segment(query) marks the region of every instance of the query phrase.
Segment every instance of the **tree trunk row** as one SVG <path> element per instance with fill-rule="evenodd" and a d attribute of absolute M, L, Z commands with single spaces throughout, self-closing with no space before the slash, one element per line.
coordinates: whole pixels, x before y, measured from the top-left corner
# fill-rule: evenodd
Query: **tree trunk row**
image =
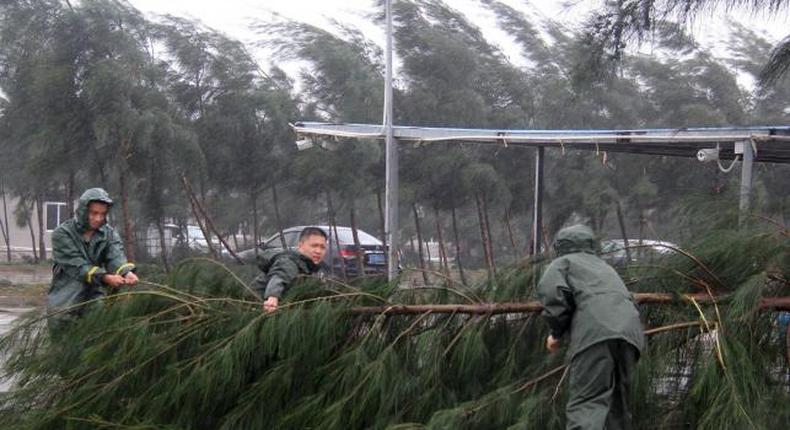
<path fill-rule="evenodd" d="M 10 240 L 10 227 L 8 221 L 8 215 L 7 202 L 5 188 L 5 184 L 2 182 L 0 182 L 0 195 L 2 196 L 3 212 L 3 218 L 0 222 L 0 231 L 2 231 L 3 240 L 6 246 L 6 251 L 7 261 L 11 262 L 12 258 Z"/>
<path fill-rule="evenodd" d="M 423 254 L 423 245 L 424 243 L 422 237 L 421 225 L 420 222 L 419 215 L 416 203 L 413 203 L 412 206 L 413 213 L 417 238 L 417 244 L 419 264 L 421 271 L 423 279 L 425 285 L 429 285 L 429 280 L 426 266 Z"/>

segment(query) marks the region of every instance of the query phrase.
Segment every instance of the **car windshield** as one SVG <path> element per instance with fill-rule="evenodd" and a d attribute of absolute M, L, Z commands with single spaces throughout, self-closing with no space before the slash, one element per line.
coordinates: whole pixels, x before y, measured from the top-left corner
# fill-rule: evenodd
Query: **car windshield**
<path fill-rule="evenodd" d="M 193 226 L 189 225 L 191 226 L 187 226 L 187 233 L 189 238 L 200 239 L 204 239 L 204 236 L 202 230 L 197 226 Z"/>

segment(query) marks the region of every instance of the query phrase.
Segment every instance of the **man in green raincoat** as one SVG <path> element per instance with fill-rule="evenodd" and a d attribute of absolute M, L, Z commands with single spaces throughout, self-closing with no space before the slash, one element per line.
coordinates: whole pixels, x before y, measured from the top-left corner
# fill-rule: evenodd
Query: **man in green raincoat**
<path fill-rule="evenodd" d="M 52 236 L 53 262 L 53 276 L 47 299 L 49 312 L 73 308 L 50 319 L 52 326 L 56 329 L 84 312 L 84 307 L 76 305 L 102 297 L 112 290 L 122 285 L 135 285 L 139 278 L 134 274 L 135 266 L 126 259 L 120 238 L 114 229 L 106 223 L 107 214 L 113 203 L 107 192 L 100 188 L 92 188 L 85 191 L 80 197 L 74 218 L 68 220 L 57 227 Z"/>
<path fill-rule="evenodd" d="M 550 352 L 558 350 L 560 341 L 567 333 L 570 337 L 568 356 L 570 362 L 569 385 L 569 399 L 566 408 L 567 429 L 612 430 L 633 428 L 627 402 L 633 372 L 644 345 L 644 336 L 637 309 L 632 296 L 615 270 L 596 255 L 597 243 L 591 230 L 582 224 L 562 229 L 557 235 L 554 247 L 559 256 L 549 265 L 539 283 L 538 296 L 544 307 L 542 314 L 551 329 L 545 345 Z"/>
<path fill-rule="evenodd" d="M 310 275 L 319 271 L 321 263 L 327 249 L 327 235 L 322 229 L 315 227 L 307 227 L 301 231 L 296 250 L 284 250 L 280 248 L 265 249 L 259 257 L 259 266 L 262 272 L 255 280 L 255 288 L 260 296 L 264 299 L 264 311 L 268 313 L 274 312 L 277 308 L 281 297 L 299 275 Z"/>

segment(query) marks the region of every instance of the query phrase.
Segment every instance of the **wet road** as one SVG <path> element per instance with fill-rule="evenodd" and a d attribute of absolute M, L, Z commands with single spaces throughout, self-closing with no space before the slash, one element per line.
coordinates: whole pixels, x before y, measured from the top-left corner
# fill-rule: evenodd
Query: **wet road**
<path fill-rule="evenodd" d="M 21 315 L 33 309 L 34 308 L 10 308 L 4 307 L 0 309 L 0 336 L 2 336 L 8 331 L 9 331 L 14 321 Z M 9 381 L 0 380 L 0 392 L 8 390 L 9 385 Z M 0 366 L 2 364 L 4 357 L 0 355 Z"/>

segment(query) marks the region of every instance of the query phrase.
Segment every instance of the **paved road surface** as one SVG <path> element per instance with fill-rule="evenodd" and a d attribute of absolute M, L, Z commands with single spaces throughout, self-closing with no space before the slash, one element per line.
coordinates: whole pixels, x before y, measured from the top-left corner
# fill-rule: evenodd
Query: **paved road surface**
<path fill-rule="evenodd" d="M 3 336 L 11 327 L 14 320 L 24 313 L 33 309 L 31 308 L 0 308 L 0 336 Z M 10 382 L 4 380 L 0 380 L 0 392 L 7 391 Z M 0 354 L 0 366 L 2 364 L 4 357 Z"/>

